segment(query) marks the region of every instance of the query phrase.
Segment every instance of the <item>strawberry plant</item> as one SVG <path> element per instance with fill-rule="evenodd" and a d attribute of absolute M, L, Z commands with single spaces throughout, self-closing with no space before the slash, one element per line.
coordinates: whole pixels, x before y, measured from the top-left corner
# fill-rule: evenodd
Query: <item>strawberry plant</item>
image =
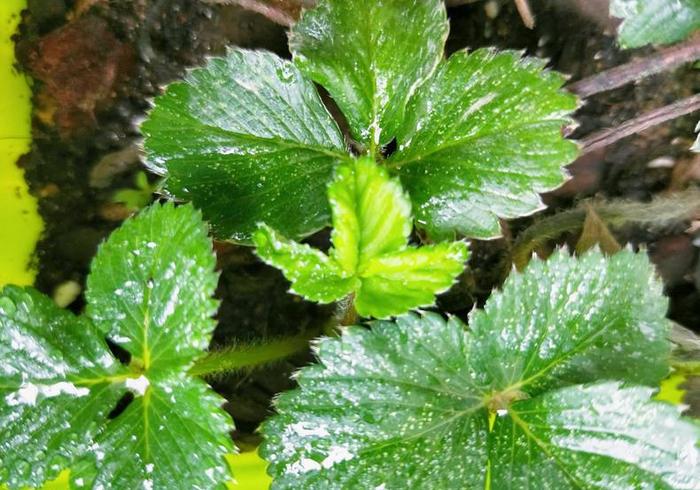
<path fill-rule="evenodd" d="M 6 286 L 0 293 L 0 482 L 14 488 L 40 485 L 67 468 L 74 487 L 132 489 L 222 488 L 231 477 L 224 457 L 234 451 L 231 421 L 221 407 L 223 400 L 201 378 L 273 362 L 309 345 L 308 334 L 206 352 L 215 325 L 217 273 L 205 218 L 217 238 L 255 246 L 259 258 L 283 271 L 294 293 L 315 302 L 341 304 L 341 326 L 313 343 L 318 362 L 297 372 L 298 389 L 278 395 L 275 415 L 263 424 L 261 454 L 268 460 L 274 488 L 559 488 L 700 488 L 700 428 L 676 407 L 650 398 L 670 369 L 671 343 L 662 286 L 646 256 L 627 249 L 608 257 L 596 250 L 574 258 L 561 250 L 516 272 L 467 321 L 415 309 L 433 306 L 436 296 L 451 287 L 469 257 L 464 237 L 488 239 L 501 235 L 500 219 L 526 215 L 543 207 L 538 193 L 558 187 L 565 180 L 561 167 L 575 158 L 578 146 L 561 135 L 579 101 L 561 89 L 565 77 L 545 68 L 545 61 L 491 48 L 442 56 L 449 24 L 441 0 L 324 0 L 303 15 L 290 34 L 291 62 L 269 52 L 232 49 L 168 87 L 142 125 L 149 168 L 163 177 L 163 193 L 195 205 L 156 204 L 125 222 L 99 249 L 87 281 L 85 313 L 78 316 L 59 308 L 35 289 Z M 329 225 L 333 226 L 327 253 L 297 241 Z M 625 14 L 648 15 L 640 2 L 626 2 Z M 678 13 L 693 1 L 683 0 L 669 8 Z M 322 97 L 315 84 L 322 86 L 331 98 Z M 378 319 L 363 326 L 361 317 Z"/>

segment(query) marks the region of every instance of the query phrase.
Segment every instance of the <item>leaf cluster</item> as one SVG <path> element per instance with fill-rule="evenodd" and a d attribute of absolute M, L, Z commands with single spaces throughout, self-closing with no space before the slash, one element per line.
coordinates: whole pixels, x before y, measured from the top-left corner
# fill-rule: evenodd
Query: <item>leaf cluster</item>
<path fill-rule="evenodd" d="M 340 339 L 322 339 L 317 346 L 318 364 L 302 369 L 297 377 L 300 389 L 281 395 L 276 403 L 279 414 L 265 424 L 263 454 L 270 462 L 275 488 L 558 488 L 650 488 L 691 489 L 700 486 L 700 427 L 679 417 L 679 408 L 649 398 L 668 371 L 666 301 L 647 257 L 623 251 L 606 260 L 600 252 L 587 253 L 579 261 L 560 251 L 546 262 L 533 261 L 523 274 L 511 274 L 502 291 L 494 294 L 483 309 L 471 314 L 468 328 L 456 318 L 446 320 L 434 313 L 410 314 L 391 321 L 375 321 L 369 329 L 354 327 L 345 331 Z"/>
<path fill-rule="evenodd" d="M 521 57 L 521 52 L 481 49 L 473 52 L 459 51 L 445 60 L 442 56 L 449 26 L 442 0 L 324 0 L 314 9 L 306 11 L 290 33 L 291 62 L 268 52 L 231 49 L 225 57 L 210 59 L 204 67 L 190 71 L 183 81 L 170 84 L 142 125 L 150 170 L 165 176 L 164 190 L 180 199 L 190 200 L 201 209 L 218 237 L 248 244 L 260 221 L 296 240 L 327 226 L 331 218 L 326 189 L 338 169 L 357 156 L 351 148 L 385 166 L 391 175 L 399 177 L 411 200 L 417 226 L 434 239 L 449 239 L 459 235 L 484 238 L 500 236 L 499 218 L 511 218 L 531 213 L 543 207 L 538 193 L 558 187 L 564 179 L 561 167 L 576 158 L 577 145 L 561 136 L 561 127 L 571 122 L 568 115 L 578 107 L 575 96 L 560 91 L 564 77 L 544 69 L 544 60 Z M 325 87 L 349 125 L 348 142 L 324 104 L 313 82 Z"/>
<path fill-rule="evenodd" d="M 0 293 L 0 419 L 0 481 L 14 488 L 37 486 L 57 476 L 65 467 L 71 469 L 71 483 L 76 487 L 103 488 L 223 488 L 230 472 L 223 455 L 234 451 L 230 437 L 231 421 L 221 408 L 223 400 L 202 381 L 190 376 L 187 372 L 209 343 L 217 303 L 212 298 L 217 281 L 211 244 L 199 213 L 190 206 L 165 205 L 156 205 L 124 223 L 100 248 L 88 279 L 86 315 L 78 316 L 57 307 L 49 298 L 31 288 L 7 286 Z M 117 360 L 107 341 L 128 355 L 128 365 Z"/>

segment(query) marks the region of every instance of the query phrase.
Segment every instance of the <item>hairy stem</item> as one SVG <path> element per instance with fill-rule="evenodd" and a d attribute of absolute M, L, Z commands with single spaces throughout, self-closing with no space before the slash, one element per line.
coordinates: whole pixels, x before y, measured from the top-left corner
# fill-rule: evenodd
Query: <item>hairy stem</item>
<path fill-rule="evenodd" d="M 686 115 L 690 114 L 700 109 L 700 93 L 696 95 L 686 98 L 669 105 L 645 113 L 616 127 L 603 130 L 586 137 L 581 141 L 582 147 L 582 154 L 588 153 L 608 146 L 622 139 L 650 128 L 677 118 Z"/>
<path fill-rule="evenodd" d="M 700 35 L 697 35 L 684 42 L 655 52 L 650 55 L 610 69 L 568 85 L 567 89 L 583 98 L 620 87 L 645 77 L 674 69 L 686 63 L 700 59 Z"/>
<path fill-rule="evenodd" d="M 322 334 L 322 328 L 308 330 L 298 335 L 274 340 L 268 342 L 255 344 L 240 344 L 212 351 L 195 363 L 189 371 L 189 375 L 207 377 L 256 368 L 282 360 L 309 348 L 310 341 Z"/>
<path fill-rule="evenodd" d="M 626 225 L 635 225 L 652 230 L 659 230 L 691 220 L 700 210 L 700 191 L 692 189 L 669 196 L 659 197 L 647 203 L 632 201 L 619 201 L 587 202 L 577 208 L 556 214 L 540 221 L 525 230 L 518 238 L 512 250 L 512 260 L 517 269 L 522 269 L 528 263 L 533 252 L 550 240 L 558 238 L 564 233 L 578 231 L 583 225 L 586 215 L 586 206 L 591 206 L 606 225 L 612 228 L 620 228 Z"/>

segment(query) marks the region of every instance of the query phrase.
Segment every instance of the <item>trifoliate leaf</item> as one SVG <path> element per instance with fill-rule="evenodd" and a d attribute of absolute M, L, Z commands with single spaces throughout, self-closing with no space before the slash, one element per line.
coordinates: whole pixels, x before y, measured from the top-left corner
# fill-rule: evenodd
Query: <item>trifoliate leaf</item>
<path fill-rule="evenodd" d="M 601 379 L 615 379 L 655 387 L 667 375 L 670 346 L 667 339 L 671 324 L 665 319 L 668 303 L 662 293 L 663 287 L 645 255 L 624 250 L 607 259 L 598 251 L 585 253 L 577 261 L 560 250 L 546 261 L 532 260 L 524 274 L 511 275 L 501 291 L 494 293 L 483 310 L 477 310 L 470 318 L 472 361 L 478 368 L 480 384 L 496 392 L 527 385 L 529 395 L 564 385 L 591 382 Z"/>
<path fill-rule="evenodd" d="M 692 489 L 700 486 L 699 428 L 681 420 L 677 408 L 649 400 L 650 388 L 624 387 L 619 383 L 573 384 L 587 378 L 593 381 L 622 373 L 628 379 L 649 380 L 649 373 L 668 369 L 668 360 L 655 356 L 665 341 L 657 338 L 659 317 L 656 308 L 664 303 L 651 266 L 645 256 L 622 252 L 607 261 L 599 252 L 586 255 L 582 264 L 560 252 L 547 267 L 535 260 L 524 273 L 508 279 L 503 291 L 487 302 L 487 312 L 473 315 L 470 330 L 455 318 L 446 321 L 436 314 L 405 315 L 392 322 L 374 322 L 371 330 L 351 326 L 337 339 L 322 339 L 316 347 L 319 363 L 301 370 L 297 377 L 300 389 L 283 394 L 276 402 L 278 415 L 264 424 L 265 441 L 260 452 L 270 462 L 269 471 L 275 477 L 273 488 L 551 488 L 639 488 L 648 483 L 654 488 Z M 540 378 L 529 377 L 529 366 L 550 361 L 554 367 Z M 632 273 L 624 288 L 611 286 L 624 268 Z M 549 353 L 558 353 L 557 341 L 570 348 L 565 361 Z M 490 382 L 495 379 L 508 379 L 511 383 L 503 388 Z M 580 343 L 582 331 L 590 332 L 586 342 Z M 617 361 L 604 353 L 619 352 Z M 648 367 L 639 361 L 649 353 Z M 643 369 L 641 376 L 630 372 L 633 368 Z M 523 353 L 510 347 L 522 343 Z M 643 301 L 654 303 L 651 307 L 640 306 Z M 583 370 L 583 374 L 574 374 L 574 366 Z M 487 337 L 495 339 L 490 345 L 484 344 Z"/>
<path fill-rule="evenodd" d="M 208 347 L 215 323 L 212 318 L 219 304 L 212 298 L 219 278 L 214 271 L 215 259 L 207 232 L 199 214 L 190 206 L 176 208 L 171 204 L 149 208 L 116 230 L 99 249 L 87 282 L 88 315 L 113 341 L 128 351 L 147 372 L 183 370 Z"/>
<path fill-rule="evenodd" d="M 294 62 L 305 74 L 328 90 L 346 117 L 355 138 L 371 147 L 390 142 L 404 117 L 406 103 L 416 87 L 430 75 L 441 58 L 448 30 L 445 8 L 439 0 L 321 0 L 317 8 L 304 12 L 301 19 L 292 29 L 290 37 L 290 48 L 294 56 Z"/>
<path fill-rule="evenodd" d="M 343 136 L 321 101 L 313 84 L 304 78 L 292 63 L 267 52 L 234 49 L 222 58 L 211 58 L 205 67 L 190 71 L 183 81 L 171 84 L 163 95 L 155 100 L 155 107 L 141 127 L 144 134 L 149 167 L 155 172 L 166 176 L 165 189 L 177 197 L 193 201 L 211 223 L 217 236 L 247 243 L 258 222 L 263 221 L 290 236 L 299 238 L 328 225 L 329 214 L 325 191 L 336 163 L 347 157 Z"/>
<path fill-rule="evenodd" d="M 436 238 L 447 238 L 459 234 L 479 238 L 500 237 L 499 218 L 511 218 L 532 213 L 543 206 L 538 193 L 558 187 L 565 180 L 561 167 L 577 156 L 577 144 L 562 137 L 562 127 L 571 122 L 568 115 L 578 106 L 575 96 L 559 91 L 565 79 L 555 72 L 543 71 L 545 61 L 523 57 L 517 52 L 481 49 L 470 54 L 457 52 L 440 65 L 433 77 L 420 87 L 408 106 L 405 121 L 397 135 L 399 148 L 386 164 L 399 175 L 413 202 L 417 223 Z"/>
<path fill-rule="evenodd" d="M 574 386 L 547 393 L 539 397 L 514 403 L 505 416 L 497 417 L 490 439 L 491 488 L 516 490 L 529 487 L 566 489 L 599 488 L 621 489 L 626 488 L 693 489 L 700 487 L 700 452 L 696 445 L 700 439 L 700 427 L 679 417 L 679 409 L 668 404 L 651 401 L 652 389 L 639 387 L 627 387 L 615 382 Z"/>
<path fill-rule="evenodd" d="M 665 44 L 683 40 L 696 30 L 700 29 L 700 0 L 612 0 L 610 6 L 610 15 L 623 19 L 618 31 L 619 41 L 622 46 L 628 48 L 640 47 L 649 44 Z"/>
<path fill-rule="evenodd" d="M 214 324 L 211 318 L 217 307 L 212 298 L 216 284 L 212 246 L 199 213 L 189 205 L 176 208 L 171 204 L 153 206 L 125 223 L 100 248 L 88 280 L 88 310 L 94 324 L 86 316 L 78 318 L 55 307 L 49 299 L 33 291 L 8 288 L 0 295 L 0 350 L 5 361 L 0 370 L 0 464 L 0 479 L 14 487 L 38 484 L 70 466 L 73 486 L 101 488 L 224 488 L 229 475 L 224 456 L 234 450 L 229 435 L 231 422 L 220 407 L 223 401 L 202 382 L 187 377 L 188 368 L 207 346 Z M 119 365 L 104 341 L 105 335 L 132 354 L 128 368 Z M 130 391 L 133 398 L 126 407 L 117 402 Z"/>
<path fill-rule="evenodd" d="M 59 308 L 47 297 L 32 289 L 7 286 L 0 293 L 0 426 L 0 483 L 7 483 L 12 489 L 27 486 L 38 487 L 45 481 L 55 477 L 78 457 L 89 453 L 91 441 L 123 392 L 112 382 L 124 377 L 125 369 L 115 360 L 97 329 L 87 320 Z"/>
<path fill-rule="evenodd" d="M 332 209 L 334 229 L 332 235 L 333 247 L 328 255 L 282 237 L 268 226 L 261 226 L 253 238 L 261 258 L 272 265 L 281 269 L 292 283 L 292 291 L 316 301 L 330 302 L 354 293 L 354 304 L 359 314 L 379 318 L 400 314 L 417 307 L 432 305 L 435 295 L 448 289 L 463 269 L 467 256 L 466 245 L 461 241 L 417 248 L 408 246 L 411 223 L 410 203 L 397 180 L 392 180 L 384 169 L 378 166 L 370 158 L 363 158 L 338 168 L 336 177 L 329 187 L 328 194 Z"/>

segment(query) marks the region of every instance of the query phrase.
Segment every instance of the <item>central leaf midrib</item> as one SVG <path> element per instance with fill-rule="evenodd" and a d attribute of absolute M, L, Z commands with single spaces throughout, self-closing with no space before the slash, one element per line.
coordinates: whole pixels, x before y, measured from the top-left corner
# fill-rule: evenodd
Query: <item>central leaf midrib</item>
<path fill-rule="evenodd" d="M 258 143 L 274 144 L 289 149 L 298 149 L 310 151 L 315 151 L 334 158 L 341 159 L 347 159 L 351 156 L 346 153 L 340 153 L 338 148 L 332 149 L 333 148 L 288 139 L 280 137 L 266 137 L 250 133 L 242 133 L 210 125 L 198 119 L 190 118 L 190 121 L 200 127 L 178 126 L 159 129 L 159 133 L 176 133 L 181 134 L 186 131 L 202 131 L 206 133 L 209 131 L 225 137 L 234 139 L 237 138 Z"/>
<path fill-rule="evenodd" d="M 529 125 L 553 122 L 561 122 L 563 125 L 567 123 L 567 117 L 557 117 L 553 118 L 546 118 L 534 120 L 530 120 L 506 126 L 506 127 L 497 128 L 484 132 L 478 132 L 475 134 L 452 141 L 445 142 L 425 152 L 414 155 L 405 160 L 393 160 L 390 158 L 385 165 L 389 169 L 397 170 L 404 166 L 415 162 L 419 162 L 435 154 L 460 146 L 464 146 L 468 143 L 487 138 L 512 129 L 521 129 Z M 574 142 L 569 140 L 561 140 L 560 143 L 567 143 L 574 144 Z M 401 153 L 397 153 L 397 158 L 401 156 Z M 413 145 L 406 148 L 410 149 Z"/>

